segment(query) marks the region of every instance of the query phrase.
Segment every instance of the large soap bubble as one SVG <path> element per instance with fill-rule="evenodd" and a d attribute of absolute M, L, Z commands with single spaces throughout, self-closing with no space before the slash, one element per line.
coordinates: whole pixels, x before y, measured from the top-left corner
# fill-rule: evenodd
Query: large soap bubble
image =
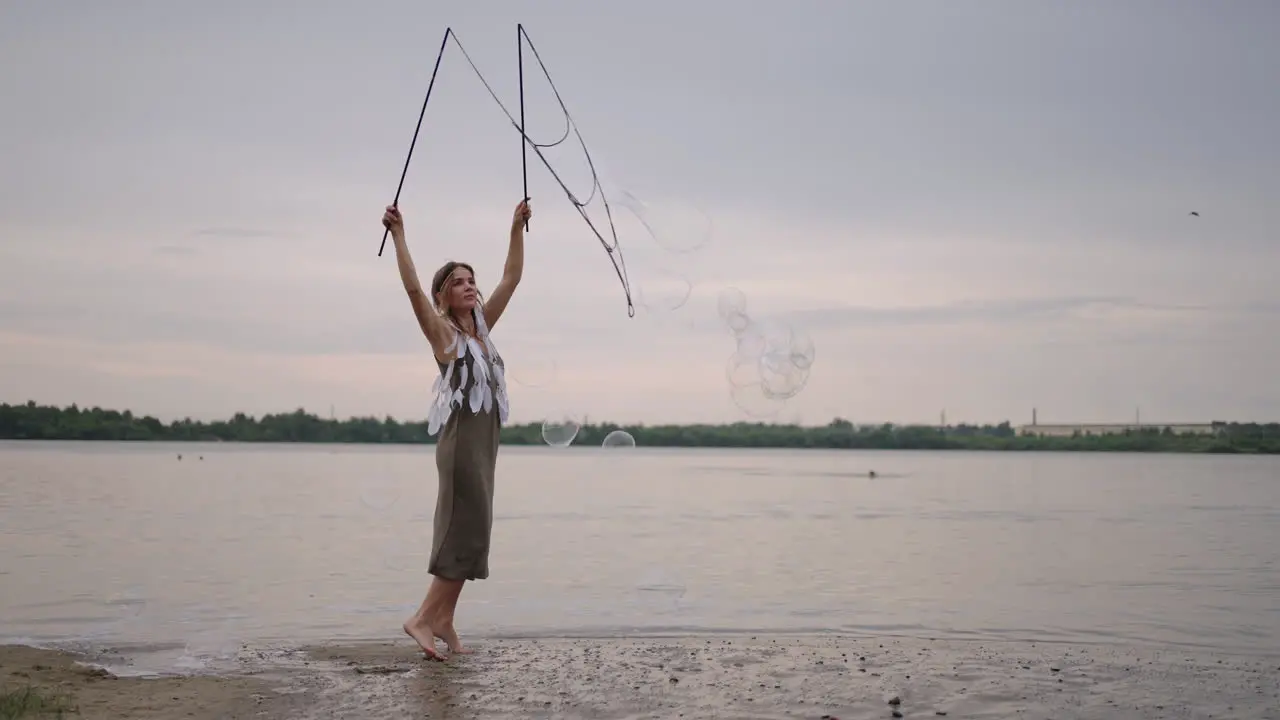
<path fill-rule="evenodd" d="M 629 190 L 617 189 L 610 192 L 610 219 L 622 249 L 635 305 L 653 316 L 671 313 L 685 306 L 692 295 L 694 282 L 691 277 L 690 257 L 711 242 L 712 222 L 709 215 L 694 206 L 681 202 L 667 201 L 653 202 L 642 200 Z"/>
<path fill-rule="evenodd" d="M 555 447 L 568 447 L 576 437 L 581 427 L 580 423 L 573 415 L 566 413 L 553 413 L 543 420 L 541 431 L 541 436 L 548 445 Z"/>
<path fill-rule="evenodd" d="M 797 395 L 807 384 L 816 353 L 812 338 L 803 330 L 778 320 L 752 318 L 747 312 L 745 295 L 736 288 L 728 288 L 720 293 L 717 304 L 719 316 L 735 339 L 735 350 L 729 359 L 726 369 L 731 399 L 747 415 L 758 418 L 775 416 L 789 399 Z"/>
<path fill-rule="evenodd" d="M 713 235 L 713 224 L 709 215 L 700 208 L 683 201 L 644 201 L 628 190 L 622 190 L 612 202 L 613 206 L 627 209 L 642 225 L 649 240 L 669 253 L 687 254 L 701 249 L 710 243 Z"/>
<path fill-rule="evenodd" d="M 629 433 L 623 430 L 614 430 L 606 435 L 602 443 L 602 447 L 607 449 L 612 448 L 633 448 L 637 445 L 634 437 Z"/>
<path fill-rule="evenodd" d="M 693 282 L 683 273 L 668 263 L 648 261 L 629 262 L 629 268 L 635 272 L 636 279 L 634 283 L 633 298 L 634 304 L 652 315 L 673 312 L 685 306 L 693 292 Z"/>

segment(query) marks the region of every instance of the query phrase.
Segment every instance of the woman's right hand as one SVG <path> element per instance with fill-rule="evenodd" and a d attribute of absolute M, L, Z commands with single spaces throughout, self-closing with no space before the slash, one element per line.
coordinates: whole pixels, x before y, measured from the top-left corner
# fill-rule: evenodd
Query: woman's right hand
<path fill-rule="evenodd" d="M 403 219 L 397 207 L 392 205 L 386 207 L 382 221 L 383 226 L 393 233 L 399 233 L 403 231 Z"/>

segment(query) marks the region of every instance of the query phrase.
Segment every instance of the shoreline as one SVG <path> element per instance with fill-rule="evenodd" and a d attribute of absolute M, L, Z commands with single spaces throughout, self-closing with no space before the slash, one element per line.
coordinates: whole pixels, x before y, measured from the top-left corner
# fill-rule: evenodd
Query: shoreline
<path fill-rule="evenodd" d="M 994 453 L 999 454 L 1056 454 L 1241 457 L 1267 457 L 1280 455 L 1280 449 L 1214 448 L 1195 448 L 1175 447 L 1153 448 L 1076 445 L 1060 446 L 996 445 L 988 446 L 912 447 L 752 445 L 733 445 L 645 444 L 624 449 L 604 449 L 595 445 L 579 443 L 562 447 L 552 447 L 540 442 L 501 441 L 502 448 L 544 448 L 557 452 L 607 452 L 616 454 L 650 450 L 670 450 L 756 452 L 774 451 L 805 452 L 960 454 Z M 61 444 L 93 445 L 247 447 L 262 448 L 283 447 L 288 448 L 333 447 L 370 449 L 381 448 L 434 448 L 435 442 L 421 441 L 261 440 L 221 439 L 124 439 L 32 438 L 0 437 L 0 447 L 6 444 L 35 446 Z"/>
<path fill-rule="evenodd" d="M 1058 642 L 957 640 L 858 635 L 753 635 L 625 638 L 476 638 L 472 653 L 441 663 L 425 661 L 410 640 L 312 643 L 293 648 L 241 646 L 234 671 L 157 677 L 115 676 L 90 664 L 111 659 L 111 650 L 86 653 L 0 644 L 0 690 L 17 693 L 27 686 L 64 699 L 77 710 L 66 717 L 157 719 L 162 718 L 400 718 L 404 717 L 603 718 L 644 717 L 860 718 L 919 717 L 1131 717 L 1275 718 L 1280 710 L 1280 653 L 1264 656 L 1230 654 L 1182 647 L 1097 646 Z"/>

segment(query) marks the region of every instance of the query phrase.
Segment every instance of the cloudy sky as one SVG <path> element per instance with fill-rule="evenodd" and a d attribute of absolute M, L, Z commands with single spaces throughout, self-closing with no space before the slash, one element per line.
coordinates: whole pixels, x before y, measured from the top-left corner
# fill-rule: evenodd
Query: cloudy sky
<path fill-rule="evenodd" d="M 325 414 L 424 417 L 435 367 L 400 286 L 391 249 L 378 258 L 381 209 L 391 201 L 442 34 L 450 26 L 504 104 L 518 113 L 516 22 L 523 22 L 584 137 L 610 197 L 640 197 L 657 240 L 624 213 L 617 230 L 638 308 L 633 319 L 607 253 L 533 152 L 527 174 L 536 214 L 528 237 L 525 279 L 494 336 L 514 375 L 512 419 L 525 422 L 555 411 L 626 422 L 727 421 L 743 417 L 725 374 L 736 343 L 716 313 L 718 295 L 737 287 L 761 327 L 802 329 L 817 350 L 807 385 L 780 410 L 782 420 L 928 421 L 1028 421 L 1033 405 L 1049 421 L 1168 420 L 1280 418 L 1280 283 L 1279 47 L 1274 41 L 1280 7 L 1270 0 L 1081 2 L 562 2 L 306 2 L 61 1 L 0 3 L 0 347 L 0 400 L 125 407 L 170 418 L 310 409 Z M 414 257 L 424 276 L 448 258 L 475 263 L 484 289 L 498 281 L 512 209 L 523 193 L 519 136 L 453 44 L 446 50 L 401 200 Z M 531 52 L 525 52 L 526 126 L 538 143 L 562 136 L 565 122 Z M 585 199 L 592 183 L 573 140 L 545 153 L 572 191 Z"/>

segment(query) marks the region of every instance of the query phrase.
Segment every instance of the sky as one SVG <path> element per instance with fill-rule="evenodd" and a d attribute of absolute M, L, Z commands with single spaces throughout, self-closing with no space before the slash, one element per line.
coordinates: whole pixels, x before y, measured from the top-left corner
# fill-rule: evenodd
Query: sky
<path fill-rule="evenodd" d="M 174 420 L 309 409 L 323 415 L 425 418 L 436 368 L 401 286 L 391 246 L 379 257 L 382 209 L 392 201 L 445 28 L 450 28 L 504 106 L 518 118 L 517 22 L 534 44 L 523 51 L 525 125 L 532 142 L 555 143 L 567 125 L 537 58 L 545 63 L 613 205 L 636 312 L 633 318 L 609 254 L 535 151 L 524 152 L 532 206 L 524 279 L 492 336 L 510 368 L 513 423 L 566 414 L 590 421 L 672 423 L 773 419 L 821 425 L 837 415 L 858 422 L 1029 422 L 1033 406 L 1041 422 L 1280 420 L 1280 283 L 1280 141 L 1278 5 L 1267 0 L 1214 3 L 1180 0 L 1073 3 L 985 2 L 539 2 L 162 2 L 0 2 L 0 295 L 0 401 L 114 407 Z M 471 262 L 486 293 L 500 278 L 513 209 L 524 193 L 521 135 L 452 42 L 441 61 L 399 203 L 422 282 L 447 259 Z M 716 309 L 730 287 L 740 291 L 755 329 L 813 341 L 813 365 L 786 402 L 749 401 L 727 373 L 738 344 Z M 576 198 L 589 198 L 594 178 L 574 137 L 541 153 Z M 598 200 L 585 211 L 611 237 Z"/>

